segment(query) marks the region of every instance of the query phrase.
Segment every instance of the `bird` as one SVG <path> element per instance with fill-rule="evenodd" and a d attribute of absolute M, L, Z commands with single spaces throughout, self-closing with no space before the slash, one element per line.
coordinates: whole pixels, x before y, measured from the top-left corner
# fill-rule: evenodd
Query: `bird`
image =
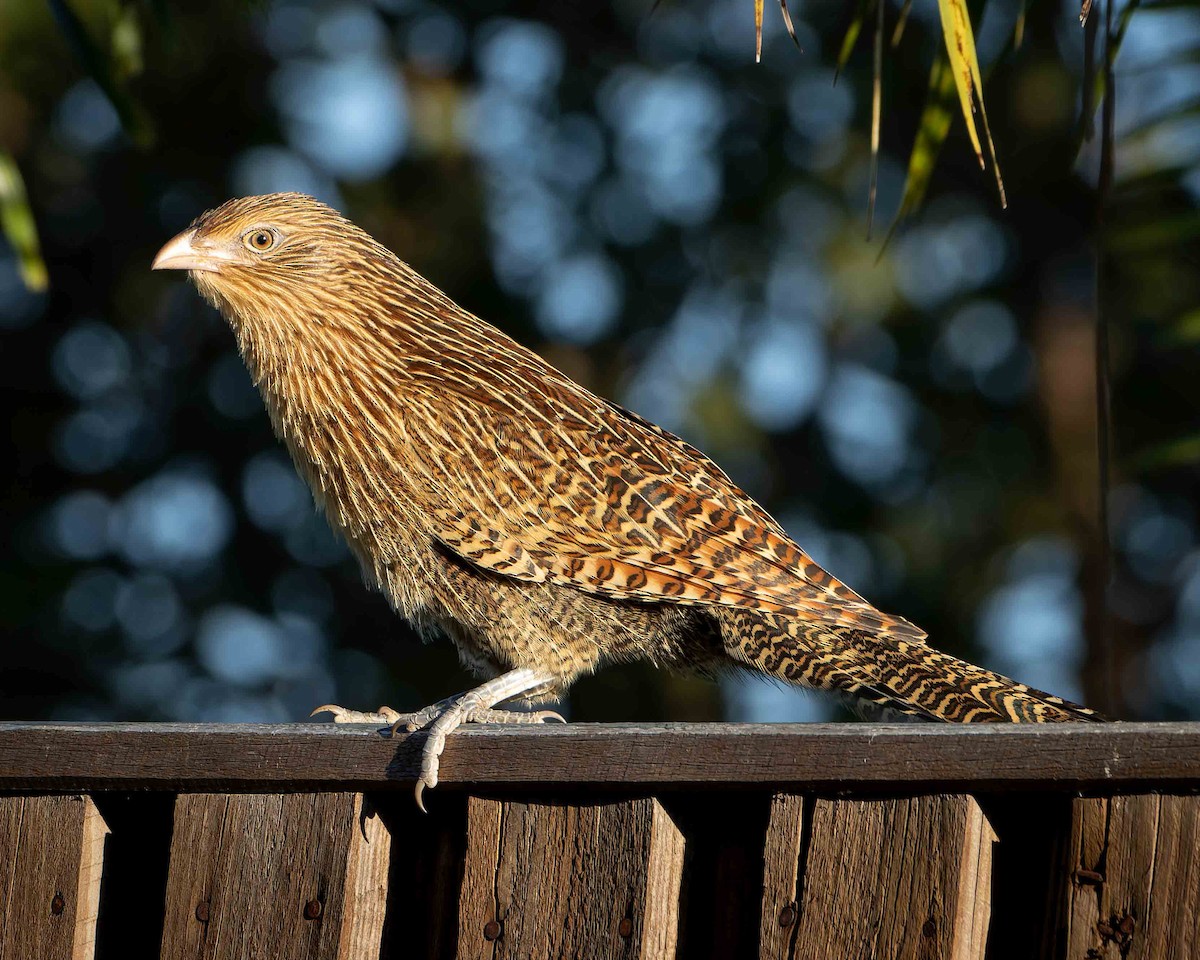
<path fill-rule="evenodd" d="M 669 669 L 712 675 L 738 668 L 835 694 L 882 716 L 965 723 L 1095 721 L 1099 713 L 939 651 L 915 624 L 877 609 L 822 568 L 713 461 L 682 439 L 580 385 L 532 351 L 468 311 L 340 213 L 306 194 L 282 193 L 233 199 L 203 214 L 161 248 L 151 268 L 185 270 L 199 292 L 226 319 L 275 430 L 332 526 L 347 541 L 368 583 L 425 637 L 446 636 L 480 685 L 409 715 L 384 707 L 368 713 L 325 704 L 337 722 L 390 722 L 394 731 L 426 729 L 416 794 L 435 786 L 447 737 L 464 723 L 547 722 L 563 718 L 545 705 L 562 697 L 574 681 L 608 664 L 639 659 Z"/>

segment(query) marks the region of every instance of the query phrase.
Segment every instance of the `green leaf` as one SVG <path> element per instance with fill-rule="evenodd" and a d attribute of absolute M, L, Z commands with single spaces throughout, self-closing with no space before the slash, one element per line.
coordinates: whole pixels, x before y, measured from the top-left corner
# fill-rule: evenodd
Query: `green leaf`
<path fill-rule="evenodd" d="M 1172 339 L 1180 343 L 1193 343 L 1200 342 L 1200 308 L 1184 314 L 1174 325 L 1172 331 Z"/>
<path fill-rule="evenodd" d="M 27 288 L 33 291 L 44 291 L 48 285 L 47 269 L 41 255 L 35 222 L 29 206 L 23 180 L 15 160 L 8 153 L 0 152 L 0 228 L 17 254 L 20 273 Z"/>
<path fill-rule="evenodd" d="M 1124 203 L 1142 196 L 1148 197 L 1163 190 L 1174 190 L 1178 185 L 1179 180 L 1191 172 L 1193 165 L 1182 163 L 1174 163 L 1123 172 L 1120 180 L 1117 185 L 1117 192 Z"/>
<path fill-rule="evenodd" d="M 142 31 L 136 6 L 132 4 L 124 4 L 117 9 L 111 33 L 111 46 L 114 72 L 122 81 L 140 75 L 144 66 L 142 43 Z"/>
<path fill-rule="evenodd" d="M 904 0 L 904 2 L 892 35 L 891 42 L 891 46 L 894 48 L 898 46 L 902 38 L 905 27 L 911 11 L 913 0 Z"/>
<path fill-rule="evenodd" d="M 1161 217 L 1151 222 L 1122 228 L 1110 228 L 1105 244 L 1106 251 L 1115 256 L 1145 254 L 1159 255 L 1164 248 L 1181 244 L 1200 237 L 1200 213 L 1192 211 L 1169 217 Z"/>
<path fill-rule="evenodd" d="M 982 82 L 970 20 L 965 0 L 938 0 L 946 51 L 959 97 L 961 111 L 975 152 L 982 168 L 987 169 L 975 120 L 975 113 L 978 109 L 996 180 L 1002 207 L 1007 205 L 1004 188 L 988 123 L 983 99 Z"/>
<path fill-rule="evenodd" d="M 931 181 L 937 158 L 948 134 L 952 122 L 955 97 L 955 81 L 948 61 L 944 53 L 939 50 L 932 65 L 926 99 L 909 161 L 905 184 L 900 206 L 888 234 L 889 240 L 901 220 L 920 205 Z"/>
<path fill-rule="evenodd" d="M 859 0 L 854 16 L 844 36 L 835 66 L 834 85 L 849 59 L 859 36 L 866 17 L 873 11 L 876 0 Z"/>
<path fill-rule="evenodd" d="M 1147 471 L 1193 464 L 1200 462 L 1200 434 L 1181 438 L 1151 447 L 1135 457 L 1134 464 L 1139 470 Z"/>

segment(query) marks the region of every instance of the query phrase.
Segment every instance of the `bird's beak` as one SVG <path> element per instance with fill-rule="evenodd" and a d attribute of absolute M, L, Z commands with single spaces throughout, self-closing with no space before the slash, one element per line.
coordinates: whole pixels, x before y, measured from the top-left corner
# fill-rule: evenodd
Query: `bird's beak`
<path fill-rule="evenodd" d="M 222 262 L 229 262 L 232 258 L 217 249 L 206 248 L 196 242 L 195 229 L 189 229 L 179 234 L 162 247 L 152 263 L 152 270 L 179 269 L 192 271 L 219 272 Z"/>

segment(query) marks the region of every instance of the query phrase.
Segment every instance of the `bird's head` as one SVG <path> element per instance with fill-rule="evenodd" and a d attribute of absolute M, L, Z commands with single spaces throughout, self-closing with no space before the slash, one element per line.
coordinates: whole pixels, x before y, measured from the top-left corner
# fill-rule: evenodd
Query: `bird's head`
<path fill-rule="evenodd" d="M 198 217 L 190 226 L 167 243 L 153 260 L 152 269 L 185 269 L 202 294 L 232 318 L 246 319 L 281 302 L 295 304 L 296 300 L 341 286 L 350 272 L 344 268 L 384 258 L 398 264 L 396 258 L 333 209 L 311 197 L 296 193 L 283 193 L 234 199 Z"/>

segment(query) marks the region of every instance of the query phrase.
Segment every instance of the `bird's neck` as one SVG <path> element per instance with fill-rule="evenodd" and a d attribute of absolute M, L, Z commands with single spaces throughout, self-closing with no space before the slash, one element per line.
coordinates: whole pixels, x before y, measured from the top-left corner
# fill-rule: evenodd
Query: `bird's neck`
<path fill-rule="evenodd" d="M 353 546 L 369 535 L 373 520 L 364 503 L 363 491 L 372 476 L 388 475 L 401 453 L 396 447 L 403 437 L 403 424 L 398 414 L 404 379 L 403 344 L 395 338 L 372 333 L 361 320 L 331 311 L 263 310 L 250 317 L 218 302 L 230 324 L 247 367 L 262 396 L 276 434 L 285 443 L 297 467 L 335 527 L 343 531 Z"/>

